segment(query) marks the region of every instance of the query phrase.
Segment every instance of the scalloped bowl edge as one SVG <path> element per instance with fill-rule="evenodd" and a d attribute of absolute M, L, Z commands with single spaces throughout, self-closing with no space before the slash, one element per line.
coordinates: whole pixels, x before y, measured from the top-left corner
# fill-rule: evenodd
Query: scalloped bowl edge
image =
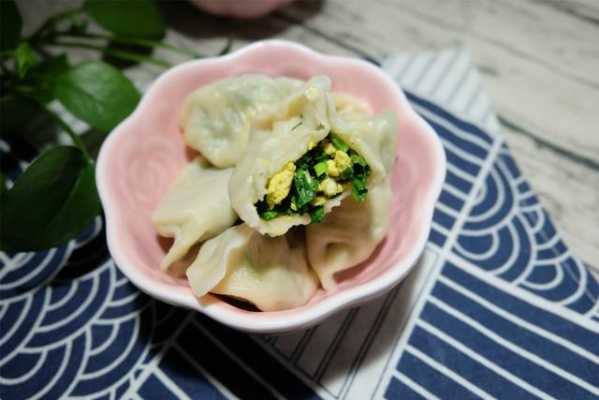
<path fill-rule="evenodd" d="M 274 333 L 309 327 L 335 312 L 348 307 L 362 303 L 387 292 L 404 279 L 414 266 L 425 247 L 432 222 L 434 206 L 440 194 L 446 171 L 446 158 L 440 139 L 430 126 L 412 108 L 398 85 L 379 68 L 363 60 L 321 54 L 306 47 L 292 42 L 277 40 L 268 40 L 251 44 L 225 56 L 189 61 L 178 65 L 161 74 L 152 84 L 132 114 L 115 128 L 105 141 L 98 156 L 96 178 L 98 191 L 104 208 L 106 223 L 106 233 L 109 250 L 117 266 L 140 290 L 164 302 L 196 310 L 226 325 L 249 332 L 262 333 Z M 263 49 L 292 51 L 314 64 L 329 64 L 337 67 L 348 66 L 359 69 L 374 79 L 382 80 L 385 84 L 393 88 L 394 103 L 403 109 L 404 113 L 418 125 L 419 131 L 424 135 L 434 159 L 433 174 L 420 209 L 421 213 L 419 219 L 422 223 L 415 243 L 404 257 L 379 276 L 358 286 L 339 291 L 317 303 L 303 308 L 299 311 L 289 310 L 278 312 L 241 314 L 226 307 L 219 307 L 215 304 L 203 304 L 187 291 L 173 290 L 172 286 L 148 276 L 142 269 L 137 268 L 122 249 L 119 237 L 118 226 L 115 222 L 116 206 L 112 201 L 111 190 L 111 181 L 108 170 L 109 156 L 120 136 L 126 134 L 128 128 L 141 118 L 147 107 L 151 94 L 156 87 L 163 85 L 173 76 L 189 68 L 198 68 L 211 63 L 227 65 L 251 53 L 263 51 Z M 268 317 L 259 317 L 260 314 L 269 314 Z"/>

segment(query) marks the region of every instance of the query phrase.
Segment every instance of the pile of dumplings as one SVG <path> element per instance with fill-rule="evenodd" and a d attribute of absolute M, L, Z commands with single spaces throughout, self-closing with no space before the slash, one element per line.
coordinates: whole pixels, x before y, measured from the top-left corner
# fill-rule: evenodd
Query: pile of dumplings
<path fill-rule="evenodd" d="M 263 311 L 286 310 L 306 304 L 320 287 L 327 291 L 334 290 L 337 284 L 335 274 L 363 262 L 371 255 L 389 230 L 392 195 L 390 182 L 397 140 L 396 116 L 389 111 L 373 117 L 365 104 L 349 95 L 332 92 L 330 78 L 318 75 L 307 81 L 254 74 L 246 74 L 212 83 L 191 93 L 185 101 L 181 118 L 181 126 L 186 144 L 201 154 L 182 170 L 153 213 L 152 220 L 158 235 L 174 238 L 173 243 L 160 265 L 163 272 L 183 263 L 192 292 L 199 297 L 212 293 L 244 301 Z M 316 223 L 308 214 L 288 213 L 265 219 L 256 206 L 266 198 L 270 178 L 303 156 L 317 144 L 327 140 L 332 134 L 346 142 L 352 153 L 368 163 L 367 195 L 360 202 L 351 197 L 351 187 L 343 186 L 339 193 L 320 202 L 324 217 Z"/>

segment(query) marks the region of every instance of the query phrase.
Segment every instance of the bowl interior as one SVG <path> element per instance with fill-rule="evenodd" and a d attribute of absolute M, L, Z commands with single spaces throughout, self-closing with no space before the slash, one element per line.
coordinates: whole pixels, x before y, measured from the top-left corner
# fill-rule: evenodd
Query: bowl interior
<path fill-rule="evenodd" d="M 261 45 L 252 50 L 233 54 L 224 58 L 190 62 L 179 66 L 160 77 L 147 92 L 136 112 L 113 132 L 102 150 L 98 169 L 102 169 L 100 187 L 109 222 L 109 242 L 117 263 L 126 265 L 126 274 L 144 290 L 152 292 L 144 283 L 162 291 L 159 295 L 163 300 L 200 309 L 231 313 L 259 319 L 278 318 L 283 320 L 291 315 L 312 309 L 341 293 L 357 290 L 365 283 L 385 275 L 390 269 L 401 268 L 408 270 L 413 262 L 415 247 L 421 247 L 428 232 L 433 205 L 431 200 L 439 193 L 434 183 L 438 180 L 439 161 L 434 136 L 422 130 L 430 129 L 414 112 L 396 88 L 373 72 L 375 68 L 360 62 L 349 62 L 345 59 L 322 56 L 279 45 Z M 321 289 L 306 306 L 287 311 L 260 313 L 239 309 L 209 295 L 199 300 L 193 296 L 185 279 L 175 278 L 160 271 L 158 266 L 170 243 L 158 237 L 151 223 L 151 215 L 161 197 L 173 182 L 179 171 L 197 154 L 185 146 L 179 124 L 180 114 L 185 97 L 197 88 L 219 79 L 250 72 L 307 79 L 318 74 L 328 75 L 333 81 L 333 90 L 349 94 L 366 102 L 375 113 L 391 110 L 397 114 L 399 122 L 399 140 L 392 182 L 394 199 L 392 213 L 392 226 L 386 239 L 366 262 L 343 273 L 337 290 L 326 293 Z M 143 282 L 132 278 L 132 274 L 143 277 Z M 311 56 L 316 60 L 305 60 Z"/>

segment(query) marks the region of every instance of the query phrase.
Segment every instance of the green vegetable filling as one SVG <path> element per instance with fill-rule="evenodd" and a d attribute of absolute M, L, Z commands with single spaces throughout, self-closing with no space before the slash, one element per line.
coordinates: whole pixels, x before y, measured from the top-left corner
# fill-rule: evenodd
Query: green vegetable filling
<path fill-rule="evenodd" d="M 300 166 L 296 171 L 293 182 L 292 191 L 292 202 L 300 209 L 309 204 L 316 196 L 318 190 L 319 182 L 316 178 L 311 175 L 308 168 L 305 166 Z"/>
<path fill-rule="evenodd" d="M 261 213 L 261 218 L 262 218 L 266 220 L 271 220 L 275 218 L 279 215 L 279 212 L 274 210 L 266 210 Z"/>
<path fill-rule="evenodd" d="M 311 223 L 317 223 L 321 222 L 324 218 L 325 215 L 324 206 L 320 206 L 313 209 L 310 214 L 311 219 Z"/>
<path fill-rule="evenodd" d="M 319 177 L 326 173 L 327 171 L 327 165 L 325 161 L 321 161 L 314 165 L 314 171 L 317 177 Z"/>
<path fill-rule="evenodd" d="M 280 216 L 286 215 L 309 214 L 312 223 L 319 223 L 324 219 L 325 213 L 323 202 L 342 194 L 342 189 L 333 194 L 322 187 L 332 183 L 328 181 L 321 185 L 324 180 L 334 180 L 334 187 L 351 185 L 352 191 L 352 197 L 355 201 L 363 202 L 366 198 L 368 192 L 367 185 L 367 180 L 370 174 L 370 169 L 364 158 L 351 149 L 344 141 L 335 134 L 331 134 L 325 139 L 295 162 L 296 168 L 289 193 L 283 201 L 270 208 L 265 198 L 256 204 L 257 211 L 261 218 L 268 221 Z M 338 176 L 332 176 L 328 163 L 335 162 L 335 153 L 329 150 L 329 155 L 325 150 L 328 144 L 330 148 L 329 140 L 336 150 L 344 152 L 351 161 L 350 166 L 339 172 Z"/>
<path fill-rule="evenodd" d="M 341 139 L 337 136 L 335 134 L 331 134 L 331 139 L 330 137 L 331 142 L 334 146 L 337 149 L 347 153 L 349 149 L 349 146 Z"/>

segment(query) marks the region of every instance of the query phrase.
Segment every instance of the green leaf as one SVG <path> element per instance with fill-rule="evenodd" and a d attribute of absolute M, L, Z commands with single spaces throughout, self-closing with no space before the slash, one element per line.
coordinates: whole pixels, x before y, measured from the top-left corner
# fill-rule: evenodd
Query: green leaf
<path fill-rule="evenodd" d="M 47 103 L 54 100 L 54 86 L 56 79 L 64 73 L 70 68 L 66 54 L 63 54 L 58 56 L 50 58 L 43 62 L 37 64 L 31 69 L 28 75 L 28 81 L 31 81 L 36 90 L 32 95 L 35 98 L 43 103 Z"/>
<path fill-rule="evenodd" d="M 6 134 L 20 131 L 30 118 L 38 112 L 41 108 L 35 101 L 24 97 L 7 96 L 0 98 L 0 130 L 3 135 Z"/>
<path fill-rule="evenodd" d="M 21 16 L 14 0 L 0 0 L 0 13 L 1 17 L 0 30 L 0 50 L 4 51 L 14 49 L 18 44 L 20 40 L 22 25 L 23 24 Z"/>
<path fill-rule="evenodd" d="M 18 178 L 12 188 L 5 193 L 0 209 L 0 216 L 2 228 L 0 232 L 0 246 L 2 250 L 16 252 L 47 249 L 61 244 L 73 238 L 91 223 L 100 210 L 100 204 L 95 185 L 93 164 L 89 163 L 79 149 L 69 146 L 57 146 L 45 152 L 26 169 Z"/>
<path fill-rule="evenodd" d="M 89 153 L 92 158 L 96 159 L 99 153 L 100 148 L 103 142 L 106 137 L 106 133 L 93 128 L 92 128 L 79 135 L 82 141 Z"/>
<path fill-rule="evenodd" d="M 33 74 L 38 73 L 42 78 L 42 76 L 46 79 L 50 79 L 59 75 L 66 72 L 70 68 L 66 54 L 60 54 L 62 55 L 55 56 L 48 59 L 42 63 L 38 64 L 31 72 Z"/>
<path fill-rule="evenodd" d="M 3 136 L 12 137 L 11 151 L 19 158 L 25 160 L 31 160 L 41 151 L 50 145 L 56 144 L 56 135 L 60 131 L 53 119 L 43 107 L 39 103 L 32 99 L 23 97 L 5 97 L 0 100 L 0 130 Z"/>
<path fill-rule="evenodd" d="M 33 50 L 27 42 L 22 42 L 17 48 L 15 52 L 16 66 L 17 74 L 21 79 L 25 77 L 30 69 L 37 63 L 37 58 Z"/>
<path fill-rule="evenodd" d="M 0 205 L 2 200 L 3 202 L 3 198 L 7 190 L 6 188 L 6 184 L 4 174 L 3 175 L 1 171 L 0 174 Z"/>
<path fill-rule="evenodd" d="M 107 132 L 111 130 L 134 110 L 140 98 L 140 94 L 129 79 L 115 68 L 101 61 L 92 61 L 83 63 L 66 71 L 57 78 L 54 85 L 54 94 L 69 111 L 95 128 Z"/>
<path fill-rule="evenodd" d="M 83 7 L 86 13 L 92 17 L 102 27 L 118 36 L 143 38 L 154 39 L 159 39 L 163 37 L 165 32 L 165 26 L 161 15 L 154 1 L 148 0 L 131 0 L 118 2 L 103 0 L 86 0 Z"/>

